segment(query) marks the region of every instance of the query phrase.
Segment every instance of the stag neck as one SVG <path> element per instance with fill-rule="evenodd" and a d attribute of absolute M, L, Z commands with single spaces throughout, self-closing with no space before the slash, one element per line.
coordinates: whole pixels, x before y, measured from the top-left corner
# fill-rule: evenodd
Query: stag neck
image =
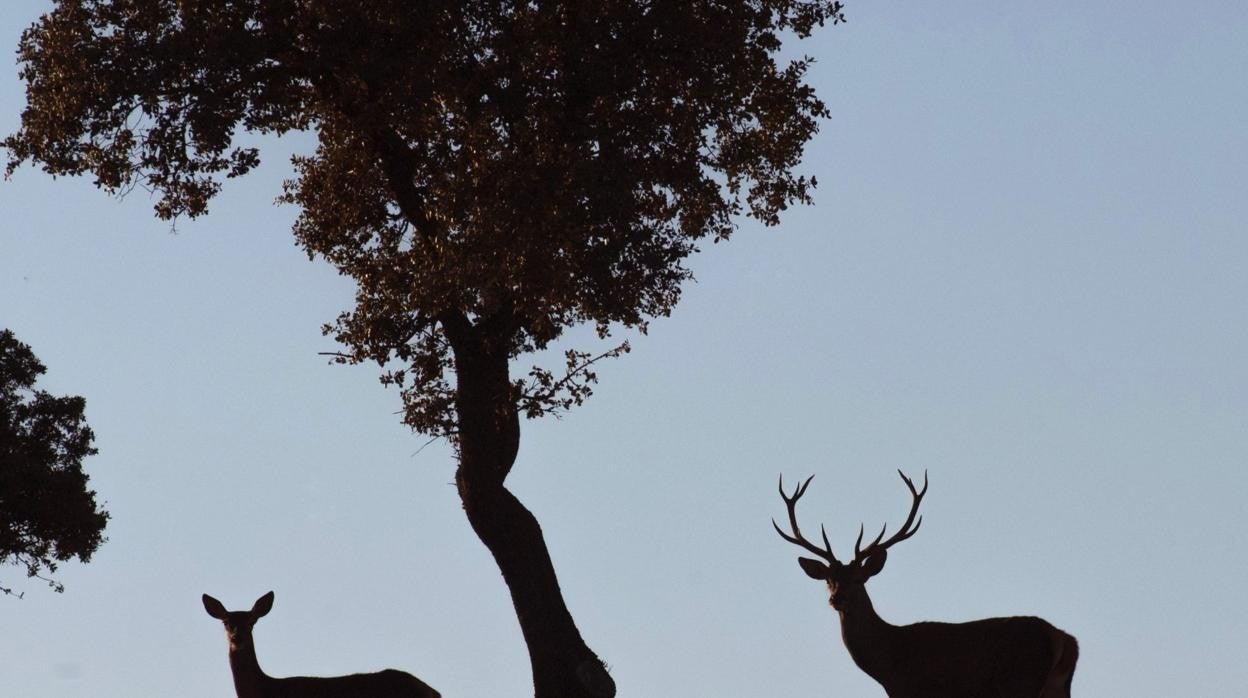
<path fill-rule="evenodd" d="M 893 663 L 893 642 L 898 628 L 881 618 L 876 611 L 866 590 L 862 590 L 838 609 L 841 625 L 843 642 L 857 666 L 878 681 L 888 672 Z"/>
<path fill-rule="evenodd" d="M 229 660 L 238 698 L 264 698 L 266 685 L 272 681 L 259 666 L 253 643 L 248 642 L 231 645 L 229 652 Z"/>

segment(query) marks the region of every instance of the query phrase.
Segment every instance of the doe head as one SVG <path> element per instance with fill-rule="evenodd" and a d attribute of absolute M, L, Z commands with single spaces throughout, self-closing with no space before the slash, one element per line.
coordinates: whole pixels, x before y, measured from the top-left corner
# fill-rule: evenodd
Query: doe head
<path fill-rule="evenodd" d="M 221 602 L 207 594 L 202 594 L 202 601 L 208 615 L 223 622 L 231 649 L 248 645 L 251 641 L 253 627 L 258 619 L 264 616 L 271 610 L 274 600 L 274 592 L 270 591 L 259 598 L 249 611 L 227 611 Z"/>

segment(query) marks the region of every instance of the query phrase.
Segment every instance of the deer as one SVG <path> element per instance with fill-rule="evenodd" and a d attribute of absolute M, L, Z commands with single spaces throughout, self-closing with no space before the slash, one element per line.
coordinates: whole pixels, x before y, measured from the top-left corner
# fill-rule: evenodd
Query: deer
<path fill-rule="evenodd" d="M 901 528 L 885 541 L 886 524 L 865 548 L 861 547 L 864 527 L 860 526 L 852 560 L 843 564 L 833 553 L 825 528 L 821 525 L 822 547 L 811 542 L 800 532 L 795 509 L 814 476 L 797 486 L 792 495 L 787 495 L 781 475 L 779 490 L 786 505 L 791 532 L 787 534 L 773 518 L 772 524 L 781 537 L 822 559 L 799 557 L 799 566 L 810 578 L 827 583 L 831 605 L 839 615 L 842 639 L 854 663 L 883 687 L 889 698 L 1069 698 L 1079 648 L 1075 638 L 1038 617 L 998 617 L 959 623 L 923 622 L 900 626 L 888 623 L 877 614 L 864 584 L 883 570 L 891 547 L 914 536 L 923 520 L 915 517 L 928 487 L 926 471 L 922 490 L 917 490 L 913 481 L 898 469 L 911 495 L 911 509 Z"/>
<path fill-rule="evenodd" d="M 270 591 L 258 599 L 249 611 L 227 611 L 220 601 L 206 594 L 202 596 L 203 605 L 210 616 L 223 622 L 229 646 L 229 660 L 238 698 L 440 698 L 440 693 L 409 673 L 392 669 L 376 672 L 333 677 L 295 677 L 277 678 L 266 675 L 258 664 L 253 639 L 253 628 L 257 620 L 270 612 L 274 601 L 274 592 Z"/>

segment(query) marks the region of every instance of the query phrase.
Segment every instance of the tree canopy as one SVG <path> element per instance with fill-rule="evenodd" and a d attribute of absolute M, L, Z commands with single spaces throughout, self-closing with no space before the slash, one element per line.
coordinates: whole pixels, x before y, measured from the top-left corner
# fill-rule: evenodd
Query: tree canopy
<path fill-rule="evenodd" d="M 537 696 L 613 696 L 615 686 L 580 636 L 565 605 L 536 519 L 502 486 L 519 448 L 519 419 L 568 409 L 589 394 L 595 360 L 628 350 L 566 348 L 566 367 L 511 370 L 514 359 L 547 348 L 573 325 L 592 324 L 602 337 L 671 312 L 690 273 L 685 261 L 702 241 L 728 239 L 740 215 L 774 226 L 787 206 L 809 202 L 814 181 L 793 172 L 827 108 L 804 81 L 811 58 L 778 59 L 783 40 L 807 38 L 817 26 L 842 21 L 841 3 L 822 0 L 598 0 L 592 3 L 563 0 L 63 0 L 22 35 L 19 53 L 28 99 L 19 131 L 5 139 L 9 172 L 29 161 L 54 174 L 89 174 L 109 192 L 143 187 L 155 192 L 157 216 L 202 216 L 224 179 L 244 175 L 260 162 L 253 135 L 312 129 L 319 139 L 314 152 L 298 157 L 281 198 L 300 208 L 293 234 L 309 256 L 324 258 L 357 283 L 355 306 L 324 328 L 343 345 L 339 361 L 382 365 L 383 381 L 401 388 L 407 425 L 422 433 L 449 437 L 458 449 L 457 486 L 470 522 L 504 572 L 530 652 Z"/>
<path fill-rule="evenodd" d="M 37 380 L 46 370 L 31 350 L 8 330 L 0 330 L 0 564 L 21 565 L 27 576 L 42 579 L 58 592 L 64 589 L 60 583 L 44 575 L 56 572 L 59 563 L 75 557 L 86 563 L 101 544 L 109 514 L 97 506 L 95 492 L 87 489 L 88 478 L 82 469 L 82 461 L 97 451 L 92 447 L 93 435 L 84 418 L 85 399 L 77 396 L 58 397 L 34 388 Z M 13 593 L 12 587 L 0 584 L 0 592 Z"/>
<path fill-rule="evenodd" d="M 826 107 L 802 81 L 810 60 L 774 61 L 785 32 L 804 38 L 818 25 L 841 19 L 840 3 L 769 0 L 702 2 L 545 2 L 372 0 L 348 4 L 311 0 L 66 0 L 23 35 L 19 53 L 29 98 L 20 130 L 6 140 L 9 172 L 28 159 L 57 174 L 90 174 L 110 192 L 142 185 L 157 192 L 156 212 L 163 217 L 203 215 L 223 178 L 245 174 L 260 161 L 257 148 L 238 144 L 239 132 L 277 133 L 313 127 L 321 138 L 316 152 L 300 159 L 283 198 L 302 208 L 294 233 L 310 255 L 321 255 L 359 283 L 356 306 L 331 327 L 352 361 L 403 362 L 386 377 L 403 388 L 408 424 L 436 436 L 456 432 L 449 346 L 442 325 L 449 312 L 470 319 L 496 317 L 512 357 L 545 347 L 573 324 L 638 326 L 671 310 L 689 273 L 684 261 L 701 239 L 727 239 L 740 213 L 773 225 L 786 205 L 808 201 L 813 181 L 791 173 Z M 541 369 L 515 386 L 527 414 L 535 416 L 579 402 L 588 353 L 568 355 L 573 376 L 563 381 Z"/>

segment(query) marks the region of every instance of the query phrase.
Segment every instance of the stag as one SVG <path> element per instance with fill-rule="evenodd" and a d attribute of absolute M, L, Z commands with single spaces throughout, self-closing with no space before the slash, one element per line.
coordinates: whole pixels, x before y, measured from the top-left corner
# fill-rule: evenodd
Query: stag
<path fill-rule="evenodd" d="M 917 490 L 912 480 L 898 470 L 913 498 L 909 513 L 902 527 L 885 541 L 886 527 L 863 549 L 863 527 L 859 531 L 852 560 L 844 564 L 834 556 L 825 530 L 821 525 L 822 547 L 810 542 L 800 531 L 795 510 L 797 501 L 805 493 L 814 475 L 798 486 L 791 496 L 786 494 L 781 477 L 779 489 L 787 509 L 791 533 L 787 533 L 773 520 L 773 525 L 782 538 L 821 558 L 798 557 L 802 570 L 812 578 L 826 583 L 830 592 L 830 603 L 839 615 L 843 641 L 856 665 L 880 684 L 891 698 L 1069 698 L 1079 648 L 1075 638 L 1038 617 L 1012 617 L 990 618 L 961 623 L 923 622 L 898 626 L 886 622 L 876 612 L 864 584 L 884 568 L 889 548 L 917 533 L 923 517 L 915 518 L 928 487 L 926 472 L 922 490 Z"/>

